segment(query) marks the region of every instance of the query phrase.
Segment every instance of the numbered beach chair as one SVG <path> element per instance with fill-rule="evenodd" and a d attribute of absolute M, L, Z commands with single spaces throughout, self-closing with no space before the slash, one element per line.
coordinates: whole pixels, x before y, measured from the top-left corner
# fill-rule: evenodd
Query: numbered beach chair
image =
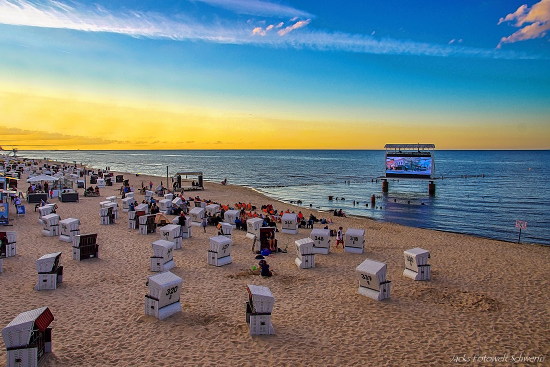
<path fill-rule="evenodd" d="M 386 280 L 387 266 L 386 264 L 374 260 L 366 259 L 355 269 L 358 274 L 359 284 L 358 293 L 373 299 L 380 301 L 387 298 L 390 298 L 390 281 Z"/>
<path fill-rule="evenodd" d="M 181 225 L 181 235 L 182 239 L 186 238 L 190 238 L 192 235 L 191 218 L 188 217 L 187 216 L 183 225 Z M 177 216 L 172 220 L 172 224 L 179 224 L 180 220 L 179 221 L 179 216 Z"/>
<path fill-rule="evenodd" d="M 226 237 L 230 239 L 232 238 L 233 227 L 230 223 L 222 222 L 221 224 L 220 222 L 221 228 L 221 235 Z"/>
<path fill-rule="evenodd" d="M 41 220 L 43 225 L 42 234 L 45 236 L 51 237 L 58 236 L 59 234 L 59 223 L 60 219 L 59 215 L 55 214 L 50 214 L 43 216 Z"/>
<path fill-rule="evenodd" d="M 294 260 L 297 266 L 302 269 L 315 268 L 315 254 L 313 253 L 314 243 L 311 238 L 305 238 L 300 240 L 295 241 L 296 248 L 297 254 L 297 258 Z"/>
<path fill-rule="evenodd" d="M 405 269 L 403 275 L 414 280 L 421 281 L 427 281 L 431 279 L 431 269 L 428 260 L 430 257 L 429 251 L 419 248 L 415 248 L 404 251 L 405 265 Z"/>
<path fill-rule="evenodd" d="M 346 232 L 344 236 L 344 252 L 355 253 L 359 254 L 364 252 L 365 235 L 365 231 L 361 229 L 355 229 L 349 228 Z"/>
<path fill-rule="evenodd" d="M 130 208 L 130 204 L 135 202 L 134 198 L 132 197 L 124 197 L 126 198 L 122 199 L 122 211 L 124 212 L 128 212 Z"/>
<path fill-rule="evenodd" d="M 150 214 L 148 215 L 143 215 L 139 217 L 139 233 L 143 235 L 151 234 L 156 232 L 155 214 Z"/>
<path fill-rule="evenodd" d="M 116 208 L 110 207 L 104 207 L 99 210 L 100 217 L 100 224 L 102 225 L 106 225 L 115 224 L 115 212 Z"/>
<path fill-rule="evenodd" d="M 173 257 L 174 243 L 169 241 L 163 240 L 158 240 L 152 243 L 153 254 L 150 258 L 151 262 L 151 272 L 162 272 L 167 271 L 175 267 L 175 262 L 173 261 Z"/>
<path fill-rule="evenodd" d="M 259 242 L 257 239 L 255 247 L 255 251 L 260 251 L 264 249 L 271 249 L 270 241 L 274 241 L 274 250 L 276 251 L 278 247 L 277 243 L 277 239 L 275 237 L 276 231 L 276 227 L 260 227 L 260 233 Z"/>
<path fill-rule="evenodd" d="M 281 231 L 284 233 L 291 234 L 297 234 L 298 232 L 298 219 L 297 214 L 293 213 L 284 213 L 281 219 L 282 229 Z"/>
<path fill-rule="evenodd" d="M 42 223 L 41 219 L 45 216 L 53 213 L 55 209 L 55 204 L 46 204 L 46 205 L 39 207 L 38 206 L 39 219 L 39 223 Z"/>
<path fill-rule="evenodd" d="M 271 316 L 275 300 L 269 288 L 268 287 L 253 285 L 247 285 L 248 296 L 248 300 L 246 303 L 246 321 L 249 327 L 250 335 L 269 335 L 275 333 L 272 323 Z"/>
<path fill-rule="evenodd" d="M 198 207 L 194 207 L 196 208 L 192 208 L 189 212 L 189 215 L 191 219 L 191 225 L 196 226 L 200 226 L 203 218 L 205 218 L 205 208 Z"/>
<path fill-rule="evenodd" d="M 325 254 L 325 255 L 330 253 L 330 229 L 313 229 L 311 232 L 310 237 L 313 241 L 314 244 L 312 252 L 315 254 Z"/>
<path fill-rule="evenodd" d="M 231 224 L 234 227 L 232 228 L 236 228 L 235 220 L 239 217 L 240 212 L 237 210 L 226 210 L 224 214 L 224 222 Z"/>
<path fill-rule="evenodd" d="M 229 264 L 232 262 L 231 251 L 232 243 L 231 239 L 224 236 L 216 236 L 210 238 L 210 243 L 207 260 L 208 260 L 208 264 L 216 266 L 221 266 Z"/>
<path fill-rule="evenodd" d="M 168 271 L 155 275 L 149 276 L 146 284 L 148 287 L 148 294 L 145 295 L 145 314 L 156 317 L 161 321 L 174 314 L 182 311 L 180 300 L 180 296 L 183 279 L 176 275 Z"/>
<path fill-rule="evenodd" d="M 59 222 L 60 231 L 59 238 L 61 241 L 68 242 L 72 242 L 75 236 L 80 234 L 80 230 L 79 228 L 80 224 L 80 220 L 75 218 L 67 218 Z"/>
<path fill-rule="evenodd" d="M 260 234 L 260 228 L 262 227 L 263 223 L 263 219 L 261 218 L 251 218 L 246 221 L 247 227 L 247 232 L 246 237 L 251 239 L 256 238 L 254 237 L 259 238 Z"/>
<path fill-rule="evenodd" d="M 170 215 L 172 212 L 172 201 L 167 199 L 163 199 L 159 201 L 159 211 L 163 213 L 163 214 Z"/>
<path fill-rule="evenodd" d="M 159 227 L 159 231 L 163 239 L 170 242 L 174 243 L 174 249 L 181 249 L 182 247 L 181 226 L 176 224 L 169 224 L 162 227 Z"/>
<path fill-rule="evenodd" d="M 207 214 L 211 216 L 215 216 L 216 214 L 220 213 L 220 205 L 216 204 L 208 204 L 210 205 L 206 205 L 205 209 Z"/>

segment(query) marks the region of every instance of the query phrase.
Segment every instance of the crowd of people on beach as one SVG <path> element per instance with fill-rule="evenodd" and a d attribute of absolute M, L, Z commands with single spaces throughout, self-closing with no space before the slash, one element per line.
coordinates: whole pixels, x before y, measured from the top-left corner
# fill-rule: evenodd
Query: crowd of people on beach
<path fill-rule="evenodd" d="M 213 214 L 208 210 L 200 225 L 205 233 L 208 226 L 216 227 L 218 235 L 223 235 L 222 226 L 225 213 L 229 210 L 238 210 L 238 215 L 234 222 L 237 230 L 247 230 L 247 220 L 253 218 L 259 218 L 263 220 L 262 227 L 269 227 L 274 228 L 273 232 L 268 232 L 262 240 L 268 246 L 263 250 L 271 252 L 282 251 L 277 248 L 277 240 L 274 233 L 278 231 L 277 226 L 284 214 L 291 213 L 296 214 L 298 221 L 298 226 L 302 228 L 313 228 L 316 223 L 323 224 L 325 229 L 329 229 L 329 225 L 333 223 L 331 217 L 317 218 L 313 213 L 306 217 L 300 210 L 296 211 L 288 209 L 284 210 L 274 208 L 273 204 L 265 204 L 258 207 L 249 202 L 237 202 L 233 204 L 225 204 L 202 198 L 198 195 L 193 197 L 185 197 L 183 192 L 174 192 L 174 198 L 182 199 L 177 205 L 173 205 L 167 214 L 177 215 L 177 224 L 185 225 L 187 218 L 192 207 L 216 204 L 220 207 L 219 212 Z M 160 211 L 157 200 L 153 197 L 146 198 L 141 204 L 147 204 L 149 213 L 163 216 L 163 223 L 167 223 L 167 218 Z M 48 192 L 51 188 L 48 182 L 42 183 L 33 183 L 29 185 L 27 193 Z M 272 276 L 273 272 L 262 254 L 258 254 L 260 274 L 264 276 Z M 130 185 L 129 180 L 124 180 L 119 192 L 122 198 L 135 189 Z M 99 186 L 90 186 L 85 189 L 85 196 L 100 196 Z M 336 236 L 337 244 L 343 243 L 342 227 L 338 230 L 330 229 L 330 236 Z M 168 191 L 161 181 L 154 191 L 156 195 L 162 196 Z M 144 195 L 147 189 L 152 190 L 154 185 L 151 180 L 147 185 L 142 181 L 140 191 Z M 139 201 L 134 200 L 128 204 L 129 211 L 135 211 Z M 340 209 L 330 213 L 337 217 L 344 217 L 345 213 Z M 46 205 L 48 201 L 42 201 L 39 206 Z M 98 176 L 102 176 L 98 169 Z M 228 184 L 226 180 L 221 184 Z M 20 201 L 14 205 L 21 205 Z"/>

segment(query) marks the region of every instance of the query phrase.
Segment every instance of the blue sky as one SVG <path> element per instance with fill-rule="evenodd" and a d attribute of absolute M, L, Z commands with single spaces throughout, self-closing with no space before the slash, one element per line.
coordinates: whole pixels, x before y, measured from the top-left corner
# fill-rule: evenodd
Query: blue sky
<path fill-rule="evenodd" d="M 225 0 L 136 1 L 0 0 L 0 91 L 21 105 L 0 119 L 0 125 L 27 142 L 20 122 L 25 121 L 25 131 L 44 129 L 41 118 L 60 128 L 87 109 L 71 110 L 63 100 L 102 101 L 106 111 L 125 103 L 156 111 L 161 120 L 166 112 L 181 114 L 181 126 L 198 137 L 199 147 L 208 147 L 214 118 L 218 128 L 237 122 L 243 131 L 253 131 L 258 122 L 268 130 L 250 134 L 243 142 L 262 141 L 267 136 L 278 140 L 267 145 L 251 144 L 247 147 L 300 147 L 299 138 L 289 145 L 284 132 L 274 133 L 269 124 L 299 125 L 303 140 L 319 139 L 318 148 L 378 148 L 389 142 L 429 141 L 448 148 L 550 148 L 550 37 L 550 1 L 299 1 Z M 112 127 L 114 144 L 125 144 L 144 139 L 138 132 L 126 142 L 117 137 L 132 124 L 113 113 L 84 119 Z M 31 106 L 23 96 L 55 96 L 57 109 L 52 112 L 36 105 L 52 103 L 37 99 Z M 358 135 L 347 145 L 329 136 L 357 131 Z M 94 130 L 82 127 L 76 136 L 93 137 Z M 234 140 L 223 141 L 225 148 L 243 147 Z M 7 144 L 13 137 L 0 135 L 0 144 Z M 408 132 L 396 138 L 396 130 Z M 178 144 L 167 136 L 164 141 Z"/>

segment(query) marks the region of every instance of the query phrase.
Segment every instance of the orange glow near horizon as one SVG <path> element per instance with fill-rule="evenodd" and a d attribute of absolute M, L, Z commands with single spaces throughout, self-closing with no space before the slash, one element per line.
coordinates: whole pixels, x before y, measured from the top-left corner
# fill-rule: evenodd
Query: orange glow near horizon
<path fill-rule="evenodd" d="M 414 142 L 435 143 L 438 149 L 549 149 L 550 126 L 541 123 L 540 128 L 520 129 L 517 124 L 506 124 L 458 123 L 449 118 L 448 124 L 419 123 L 383 121 L 369 121 L 369 115 L 362 121 L 324 121 L 319 117 L 306 121 L 287 116 L 254 116 L 244 113 L 217 111 L 204 108 L 185 107 L 148 103 L 133 103 L 87 98 L 70 97 L 59 95 L 30 94 L 22 91 L 0 90 L 0 145 L 4 147 L 16 147 L 21 150 L 78 150 L 185 149 L 382 149 L 385 143 Z"/>

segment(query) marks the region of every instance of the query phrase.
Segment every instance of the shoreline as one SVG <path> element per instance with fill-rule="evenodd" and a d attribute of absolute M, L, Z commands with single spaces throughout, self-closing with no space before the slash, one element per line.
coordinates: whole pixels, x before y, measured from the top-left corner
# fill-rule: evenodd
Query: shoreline
<path fill-rule="evenodd" d="M 438 232 L 458 234 L 472 236 L 478 238 L 486 239 L 505 242 L 506 243 L 517 244 L 516 241 L 509 240 L 467 232 L 461 232 L 457 231 L 433 228 L 428 227 L 412 226 L 382 219 L 375 218 L 364 215 L 350 214 L 346 214 L 347 217 L 355 217 L 382 223 L 389 223 L 402 226 L 408 228 L 413 228 L 436 231 Z M 232 184 L 228 184 L 228 186 L 236 186 L 253 191 L 279 203 L 282 205 L 292 206 L 296 210 L 310 210 L 330 216 L 331 210 L 325 210 L 317 209 L 290 203 L 283 200 L 268 195 L 260 189 L 249 186 Z M 154 177 L 160 179 L 163 183 L 166 176 L 144 174 L 129 172 L 116 172 L 120 174 L 129 175 L 133 177 Z M 550 245 L 537 242 L 520 242 L 521 245 L 533 245 L 546 247 L 550 247 Z M 72 162 L 64 162 L 56 160 L 47 160 L 51 163 L 71 165 L 74 163 Z M 84 164 L 85 167 L 92 168 L 96 170 L 106 168 L 104 167 L 89 166 Z M 219 184 L 218 182 L 205 179 L 204 182 L 207 182 L 211 184 Z"/>

